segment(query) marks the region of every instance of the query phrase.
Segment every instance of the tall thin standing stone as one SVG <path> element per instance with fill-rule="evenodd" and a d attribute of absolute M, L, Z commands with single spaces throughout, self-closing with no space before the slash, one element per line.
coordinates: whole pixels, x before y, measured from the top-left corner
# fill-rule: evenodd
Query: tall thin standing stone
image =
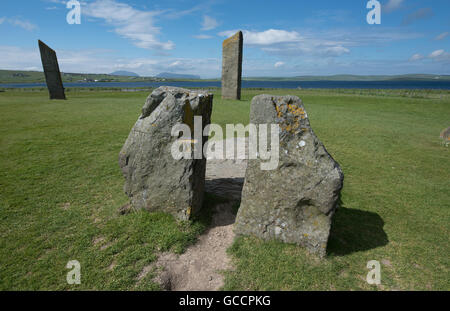
<path fill-rule="evenodd" d="M 42 63 L 45 76 L 46 82 L 49 92 L 50 99 L 66 99 L 63 85 L 56 54 L 54 50 L 49 47 L 44 43 L 42 41 L 38 40 Z"/>
<path fill-rule="evenodd" d="M 241 30 L 231 37 L 223 41 L 223 52 L 222 75 L 222 98 L 229 99 L 241 99 L 241 85 L 242 65 L 243 43 L 243 35 Z"/>

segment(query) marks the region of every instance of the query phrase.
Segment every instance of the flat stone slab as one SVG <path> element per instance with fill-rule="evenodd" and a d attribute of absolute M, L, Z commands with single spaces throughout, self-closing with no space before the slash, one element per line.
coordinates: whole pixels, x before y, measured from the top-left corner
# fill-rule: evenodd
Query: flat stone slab
<path fill-rule="evenodd" d="M 48 87 L 50 99 L 66 99 L 60 71 L 56 54 L 54 50 L 49 47 L 44 43 L 42 41 L 38 40 L 41 58 L 47 86 Z"/>
<path fill-rule="evenodd" d="M 227 99 L 235 99 L 239 100 L 241 97 L 241 87 L 242 65 L 243 41 L 243 35 L 241 30 L 231 37 L 223 41 L 222 52 L 222 98 Z"/>

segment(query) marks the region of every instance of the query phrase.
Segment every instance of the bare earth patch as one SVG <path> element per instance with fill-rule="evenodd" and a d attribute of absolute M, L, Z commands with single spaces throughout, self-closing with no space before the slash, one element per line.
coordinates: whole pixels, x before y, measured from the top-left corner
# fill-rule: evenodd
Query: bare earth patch
<path fill-rule="evenodd" d="M 240 198 L 246 166 L 246 160 L 223 160 L 209 159 L 207 163 L 205 191 L 230 199 L 228 203 L 223 203 L 215 205 L 211 226 L 205 233 L 198 238 L 198 242 L 187 249 L 185 253 L 178 255 L 166 252 L 160 255 L 156 263 L 145 267 L 138 276 L 138 281 L 155 268 L 158 272 L 154 280 L 165 290 L 183 291 L 200 290 L 219 290 L 223 285 L 223 278 L 222 271 L 232 269 L 231 262 L 226 252 L 233 242 L 234 236 L 232 228 L 235 218 L 232 209 L 233 203 Z M 236 139 L 246 143 L 245 137 Z"/>
<path fill-rule="evenodd" d="M 231 269 L 230 260 L 227 255 L 226 250 L 232 244 L 234 236 L 232 229 L 235 216 L 232 212 L 230 203 L 218 204 L 209 230 L 198 238 L 198 242 L 194 245 L 188 248 L 185 253 L 178 255 L 171 253 L 164 253 L 157 259 L 156 266 L 161 271 L 154 280 L 160 284 L 163 289 L 168 290 L 182 291 L 197 290 L 219 290 L 223 285 L 223 277 L 220 272 L 226 270 Z M 151 269 L 146 267 L 147 269 L 146 273 Z"/>

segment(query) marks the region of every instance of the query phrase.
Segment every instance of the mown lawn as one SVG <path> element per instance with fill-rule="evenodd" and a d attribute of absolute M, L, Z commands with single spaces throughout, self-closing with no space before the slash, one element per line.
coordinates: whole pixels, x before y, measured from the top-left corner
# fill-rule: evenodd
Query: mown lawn
<path fill-rule="evenodd" d="M 221 101 L 219 92 L 215 91 L 213 122 L 223 125 L 227 123 L 247 123 L 251 97 L 261 93 L 298 95 L 302 98 L 313 128 L 328 150 L 342 166 L 345 176 L 341 207 L 335 217 L 326 260 L 320 261 L 309 255 L 301 248 L 276 242 L 263 242 L 254 238 L 238 238 L 230 250 L 236 269 L 226 273 L 225 289 L 278 290 L 334 290 L 381 289 L 450 290 L 449 258 L 450 188 L 450 168 L 449 148 L 440 144 L 439 132 L 450 124 L 450 92 L 349 90 L 244 90 L 242 101 Z M 0 290 L 135 289 L 159 289 L 152 281 L 152 273 L 138 281 L 140 271 L 154 260 L 159 252 L 169 250 L 181 253 L 203 231 L 208 222 L 208 216 L 190 223 L 177 223 L 168 214 L 139 212 L 121 215 L 116 211 L 128 201 L 122 190 L 123 178 L 117 164 L 118 153 L 137 117 L 149 92 L 92 91 L 70 89 L 67 101 L 50 101 L 45 91 L 7 91 L 0 94 Z M 365 280 L 368 260 L 381 261 L 382 286 L 368 285 Z M 78 260 L 81 265 L 81 285 L 68 285 L 66 281 L 68 260 Z M 218 198 L 207 196 L 206 209 Z"/>

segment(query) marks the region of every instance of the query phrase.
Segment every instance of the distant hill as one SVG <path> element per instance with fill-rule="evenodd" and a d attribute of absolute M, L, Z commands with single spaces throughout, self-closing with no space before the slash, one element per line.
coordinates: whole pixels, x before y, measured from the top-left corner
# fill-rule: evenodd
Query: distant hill
<path fill-rule="evenodd" d="M 168 72 L 164 72 L 159 74 L 155 77 L 161 78 L 172 79 L 200 79 L 200 76 L 196 75 L 183 74 L 171 73 Z"/>
<path fill-rule="evenodd" d="M 70 82 L 80 83 L 81 82 L 147 82 L 161 81 L 161 78 L 148 77 L 132 76 L 128 75 L 96 74 L 74 73 L 69 73 L 61 72 L 63 83 Z M 45 83 L 45 77 L 43 72 L 35 71 L 4 70 L 0 70 L 0 83 Z"/>
<path fill-rule="evenodd" d="M 124 76 L 128 76 L 139 77 L 139 75 L 133 72 L 125 71 L 116 71 L 112 73 L 109 75 Z"/>
<path fill-rule="evenodd" d="M 413 80 L 422 81 L 431 81 L 433 80 L 450 81 L 450 75 L 418 74 L 407 74 L 405 75 L 341 75 L 319 76 L 272 77 L 243 77 L 243 80 L 262 81 L 385 81 L 402 80 L 409 81 Z M 75 73 L 68 73 L 62 72 L 63 83 L 70 82 L 149 82 L 175 80 L 197 80 L 201 78 L 196 75 L 169 73 L 165 72 L 160 74 L 156 77 L 142 77 L 132 72 L 121 71 L 117 71 L 112 74 L 97 74 Z M 44 72 L 34 71 L 6 70 L 0 70 L 0 83 L 4 84 L 13 83 L 45 83 Z M 220 81 L 220 77 L 215 79 L 208 79 L 203 81 Z"/>

